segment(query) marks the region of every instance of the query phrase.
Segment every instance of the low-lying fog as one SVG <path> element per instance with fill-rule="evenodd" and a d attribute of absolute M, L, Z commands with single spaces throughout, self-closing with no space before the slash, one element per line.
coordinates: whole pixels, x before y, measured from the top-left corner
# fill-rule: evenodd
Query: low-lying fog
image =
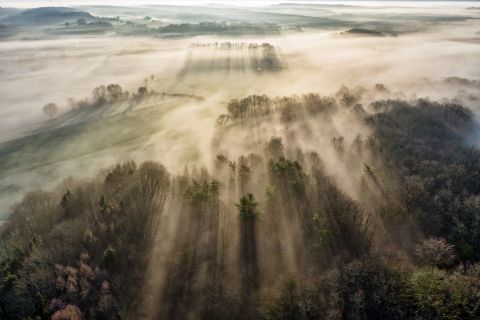
<path fill-rule="evenodd" d="M 455 77 L 475 80 L 480 78 L 480 28 L 478 21 L 480 10 L 469 10 L 468 15 L 475 18 L 428 25 L 424 31 L 382 36 L 368 34 L 346 33 L 346 28 L 313 29 L 303 28 L 302 32 L 286 32 L 279 35 L 257 37 L 247 36 L 239 37 L 201 36 L 170 39 L 149 37 L 105 35 L 52 38 L 40 40 L 4 39 L 0 41 L 0 143 L 0 153 L 10 161 L 18 157 L 18 167 L 0 165 L 0 216 L 7 214 L 12 203 L 31 188 L 50 186 L 69 176 L 86 176 L 95 174 L 99 169 L 127 159 L 141 160 L 147 158 L 162 162 L 174 173 L 193 163 L 202 166 L 210 166 L 210 156 L 208 152 L 216 118 L 223 112 L 229 99 L 255 93 L 280 96 L 314 92 L 323 95 L 332 95 L 343 85 L 352 88 L 358 86 L 371 89 L 378 83 L 384 84 L 395 96 L 407 98 L 426 97 L 433 99 L 456 99 L 477 111 L 479 86 L 462 86 L 444 82 L 444 78 Z M 160 93 L 194 95 L 205 100 L 196 100 L 177 98 L 168 101 L 151 99 L 142 107 L 158 107 L 163 111 L 158 118 L 142 119 L 147 122 L 154 122 L 144 134 L 134 132 L 133 140 L 116 138 L 128 129 L 106 131 L 97 124 L 109 118 L 105 115 L 94 120 L 96 125 L 66 141 L 59 137 L 53 142 L 32 144 L 29 149 L 18 154 L 7 148 L 5 142 L 28 134 L 33 129 L 36 133 L 49 129 L 52 122 L 42 113 L 42 106 L 52 101 L 60 107 L 60 116 L 70 110 L 66 99 L 90 97 L 93 88 L 116 82 L 132 93 L 141 85 Z M 261 49 L 238 48 L 220 49 L 214 46 L 228 42 L 247 45 L 269 43 L 274 49 L 267 58 Z M 408 12 L 407 7 L 397 8 L 388 8 L 391 15 Z M 443 7 L 439 12 L 448 12 L 448 3 L 431 3 L 436 7 Z M 41 152 L 59 156 L 51 158 L 37 155 Z M 456 4 L 455 12 L 467 9 Z M 348 12 L 355 19 L 356 8 Z M 46 146 L 52 150 L 38 150 Z M 347 9 L 341 8 L 344 15 Z"/>
<path fill-rule="evenodd" d="M 185 77 L 178 83 L 178 75 L 189 59 L 215 59 L 215 54 L 210 51 L 192 50 L 189 44 L 199 42 L 211 43 L 215 42 L 238 41 L 238 39 L 198 37 L 194 39 L 166 40 L 139 38 L 98 37 L 36 41 L 0 41 L 0 93 L 2 97 L 0 104 L 0 127 L 3 135 L 5 131 L 19 128 L 34 121 L 44 120 L 41 108 L 45 103 L 53 101 L 63 108 L 68 97 L 82 97 L 88 95 L 95 86 L 114 82 L 130 89 L 142 84 L 144 78 L 153 74 L 156 79 L 150 86 L 158 91 L 178 91 L 207 96 L 216 94 L 240 96 L 250 92 L 258 92 L 276 95 L 299 93 L 313 91 L 327 94 L 337 89 L 341 84 L 370 86 L 380 82 L 397 90 L 415 91 L 419 96 L 426 92 L 418 91 L 417 82 L 423 78 L 438 81 L 451 76 L 475 79 L 480 76 L 480 40 L 475 23 L 457 23 L 426 34 L 414 34 L 397 37 L 387 37 L 349 36 L 341 34 L 342 30 L 323 32 L 309 32 L 272 37 L 252 38 L 241 38 L 242 42 L 267 42 L 277 47 L 279 57 L 285 68 L 279 73 L 254 73 L 237 70 L 213 70 Z M 450 96 L 453 92 L 436 92 L 438 96 Z"/>

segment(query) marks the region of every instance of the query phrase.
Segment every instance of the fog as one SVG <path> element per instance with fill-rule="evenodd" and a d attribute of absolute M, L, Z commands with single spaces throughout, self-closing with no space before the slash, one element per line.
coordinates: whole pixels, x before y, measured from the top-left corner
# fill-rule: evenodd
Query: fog
<path fill-rule="evenodd" d="M 466 22 L 439 28 L 435 33 L 405 35 L 400 37 L 361 37 L 342 35 L 343 30 L 323 32 L 309 32 L 299 35 L 285 35 L 280 37 L 242 38 L 241 42 L 267 42 L 277 47 L 278 54 L 286 69 L 272 76 L 262 74 L 246 75 L 236 70 L 212 70 L 213 75 L 204 71 L 204 81 L 198 83 L 190 75 L 179 84 L 176 77 L 191 51 L 189 44 L 199 42 L 213 42 L 240 41 L 235 39 L 198 37 L 194 40 L 163 40 L 143 38 L 130 39 L 110 37 L 68 39 L 35 41 L 0 41 L 1 59 L 1 126 L 3 131 L 20 127 L 26 121 L 40 120 L 42 104 L 52 100 L 61 105 L 71 96 L 80 97 L 88 95 L 90 90 L 97 85 L 114 82 L 128 88 L 141 84 L 144 78 L 154 74 L 157 80 L 151 85 L 156 91 L 176 87 L 189 89 L 192 93 L 205 95 L 231 91 L 215 87 L 216 82 L 230 87 L 241 88 L 240 95 L 252 91 L 276 94 L 283 92 L 287 94 L 312 91 L 326 93 L 336 90 L 341 84 L 368 86 L 380 82 L 399 90 L 409 90 L 412 82 L 427 78 L 433 81 L 440 81 L 444 78 L 454 76 L 474 79 L 479 78 L 477 29 L 475 23 Z M 202 51 L 193 49 L 193 59 L 201 59 Z M 248 80 L 223 82 L 227 77 L 241 79 L 246 76 Z M 206 58 L 213 58 L 207 54 Z"/>
<path fill-rule="evenodd" d="M 424 92 L 417 87 L 417 82 L 425 78 L 435 82 L 452 76 L 473 79 L 479 78 L 477 31 L 474 24 L 464 23 L 458 25 L 445 27 L 435 32 L 394 37 L 361 37 L 342 35 L 340 30 L 336 32 L 309 32 L 299 35 L 288 35 L 271 38 L 242 38 L 240 42 L 249 43 L 267 42 L 275 46 L 284 69 L 273 74 L 245 72 L 241 70 L 205 70 L 191 74 L 186 69 L 186 75 L 178 82 L 178 74 L 185 66 L 187 59 L 216 59 L 211 53 L 200 50 L 192 50 L 189 44 L 199 42 L 211 43 L 215 42 L 238 41 L 234 39 L 200 37 L 193 40 L 162 40 L 143 38 L 130 39 L 110 37 L 51 40 L 29 42 L 21 41 L 0 41 L 1 58 L 1 132 L 20 128 L 26 123 L 42 121 L 41 105 L 53 100 L 66 112 L 66 98 L 88 96 L 90 91 L 97 85 L 114 82 L 130 89 L 142 84 L 144 78 L 154 74 L 156 80 L 149 86 L 158 91 L 176 91 L 201 95 L 207 97 L 217 94 L 241 96 L 255 91 L 272 95 L 304 93 L 312 91 L 327 94 L 333 92 L 343 84 L 350 86 L 361 85 L 367 87 L 381 82 L 395 90 L 422 96 Z M 439 92 L 435 99 L 447 93 Z M 455 94 L 454 89 L 445 98 Z M 217 87 L 220 83 L 227 88 Z"/>
<path fill-rule="evenodd" d="M 429 22 L 422 25 L 421 31 L 400 33 L 396 36 L 375 36 L 345 33 L 345 28 L 312 29 L 304 28 L 302 32 L 286 32 L 272 36 L 199 36 L 170 39 L 141 36 L 122 37 L 114 34 L 31 39 L 5 38 L 0 42 L 0 140 L 6 141 L 78 122 L 100 125 L 111 116 L 124 111 L 125 107 L 113 107 L 105 114 L 80 115 L 62 123 L 70 110 L 66 99 L 88 97 L 95 86 L 117 83 L 133 93 L 140 86 L 145 85 L 151 90 L 162 93 L 195 95 L 205 99 L 199 103 L 185 98 L 159 99 L 152 97 L 136 106 L 135 110 L 151 107 L 161 110 L 154 119 L 154 129 L 142 135 L 137 132 L 135 143 L 130 143 L 128 134 L 110 146 L 108 135 L 117 132 L 99 131 L 100 136 L 88 129 L 81 134 L 65 140 L 61 139 L 12 152 L 3 150 L 6 159 L 0 179 L 2 188 L 1 209 L 3 215 L 7 214 L 9 206 L 27 190 L 42 186 L 51 186 L 67 176 L 93 175 L 99 170 L 122 160 L 154 159 L 163 163 L 173 172 L 181 172 L 187 166 L 211 167 L 213 154 L 209 152 L 216 117 L 224 113 L 228 100 L 252 94 L 275 96 L 298 95 L 311 92 L 332 96 L 341 86 L 366 88 L 361 102 L 365 105 L 379 97 L 370 91 L 380 82 L 390 91 L 385 97 L 409 99 L 423 97 L 438 100 L 446 99 L 459 101 L 477 110 L 478 86 L 444 83 L 445 78 L 456 77 L 472 80 L 480 78 L 480 51 L 477 19 L 461 19 L 448 22 Z M 386 10 L 393 16 L 411 12 L 426 14 L 423 5 L 391 7 L 373 9 L 368 4 L 360 8 L 339 7 L 335 14 L 350 14 L 353 19 L 366 19 Z M 42 112 L 42 105 L 55 102 L 60 108 L 60 117 L 52 123 Z M 438 14 L 466 12 L 460 4 L 434 3 Z M 248 50 L 247 45 L 267 43 L 274 47 L 267 58 L 261 48 Z M 243 48 L 217 49 L 214 45 L 228 42 L 240 44 Z M 480 12 L 470 9 L 467 15 L 479 18 Z M 92 137 L 104 142 L 92 148 Z M 334 174 L 341 174 L 341 170 L 334 170 Z M 37 154 L 47 153 L 48 157 Z"/>

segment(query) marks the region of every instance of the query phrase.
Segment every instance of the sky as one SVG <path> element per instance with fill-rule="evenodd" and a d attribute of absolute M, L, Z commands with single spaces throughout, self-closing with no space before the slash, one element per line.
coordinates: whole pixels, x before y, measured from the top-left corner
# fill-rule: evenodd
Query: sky
<path fill-rule="evenodd" d="M 428 1 L 409 0 L 407 1 L 374 1 L 354 0 L 347 1 L 317 0 L 228 0 L 141 0 L 80 0 L 82 1 L 74 0 L 0 0 L 0 7 L 16 7 L 23 8 L 53 6 L 70 6 L 93 5 L 138 5 L 149 4 L 192 5 L 198 5 L 217 4 L 240 6 L 262 6 L 283 3 L 311 3 L 334 4 L 341 4 L 348 5 L 361 3 L 362 5 L 373 6 L 400 6 L 404 5 L 413 6 L 430 6 L 438 0 Z M 466 4 L 471 5 L 476 2 L 480 5 L 480 1 L 441 1 L 454 5 L 462 6 Z"/>

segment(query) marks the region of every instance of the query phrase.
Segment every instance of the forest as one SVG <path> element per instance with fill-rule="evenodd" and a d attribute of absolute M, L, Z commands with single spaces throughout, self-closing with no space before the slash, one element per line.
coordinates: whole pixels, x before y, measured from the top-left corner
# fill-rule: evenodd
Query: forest
<path fill-rule="evenodd" d="M 366 106 L 359 104 L 353 91 L 343 87 L 333 96 L 307 95 L 279 97 L 253 95 L 228 101 L 223 115 L 219 116 L 211 143 L 214 169 L 186 167 L 183 174 L 171 174 L 160 162 L 121 162 L 93 180 L 67 179 L 52 190 L 31 191 L 14 208 L 1 233 L 0 315 L 6 319 L 140 319 L 436 319 L 473 319 L 480 316 L 480 270 L 478 250 L 480 245 L 480 150 L 466 143 L 477 127 L 472 112 L 461 105 L 423 100 L 377 100 Z M 370 134 L 349 140 L 342 136 L 333 136 L 329 142 L 337 162 L 348 165 L 358 196 L 342 191 L 342 182 L 325 171 L 324 156 L 302 145 L 303 136 L 312 136 L 312 127 L 326 125 L 340 115 L 354 118 L 369 129 Z M 223 149 L 230 136 L 246 130 L 253 136 L 244 153 L 234 158 Z M 278 125 L 283 135 L 266 139 L 261 133 L 266 123 Z M 387 90 L 382 84 L 376 90 Z"/>

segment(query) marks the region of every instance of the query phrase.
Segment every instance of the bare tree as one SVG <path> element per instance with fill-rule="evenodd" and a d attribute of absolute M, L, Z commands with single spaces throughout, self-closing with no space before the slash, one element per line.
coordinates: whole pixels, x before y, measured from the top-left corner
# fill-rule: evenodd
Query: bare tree
<path fill-rule="evenodd" d="M 67 103 L 70 107 L 72 111 L 77 109 L 77 103 L 74 98 L 71 97 L 67 99 Z"/>
<path fill-rule="evenodd" d="M 107 90 L 104 84 L 93 89 L 92 93 L 93 99 L 96 102 L 93 102 L 99 106 L 101 106 L 106 103 L 106 98 Z"/>
<path fill-rule="evenodd" d="M 123 95 L 123 90 L 121 86 L 117 84 L 109 84 L 106 89 L 107 89 L 107 94 L 111 101 L 116 101 L 122 97 Z"/>
<path fill-rule="evenodd" d="M 42 109 L 42 110 L 46 116 L 50 117 L 52 119 L 56 116 L 58 112 L 58 108 L 56 104 L 54 103 L 49 103 L 45 105 L 44 105 Z"/>

